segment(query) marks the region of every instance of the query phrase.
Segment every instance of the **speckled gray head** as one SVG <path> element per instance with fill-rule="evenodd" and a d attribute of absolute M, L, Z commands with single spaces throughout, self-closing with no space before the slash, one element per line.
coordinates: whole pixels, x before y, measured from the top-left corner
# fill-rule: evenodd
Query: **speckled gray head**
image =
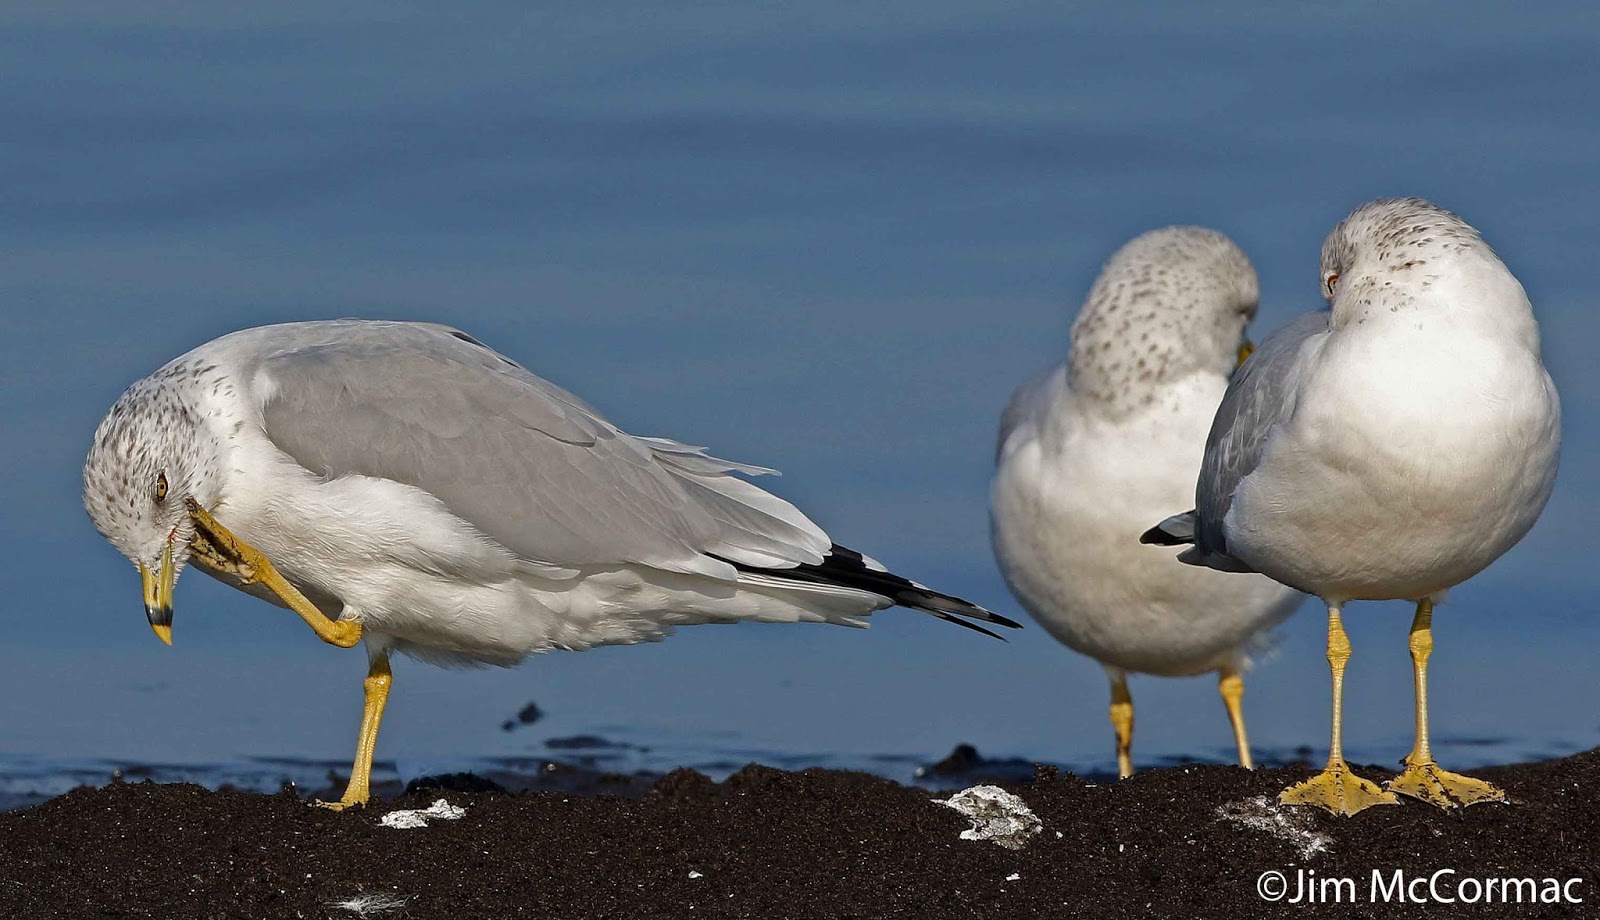
<path fill-rule="evenodd" d="M 200 418 L 182 383 L 192 374 L 182 365 L 172 365 L 132 385 L 113 406 L 96 431 L 83 471 L 84 506 L 99 533 L 139 568 L 143 580 L 146 612 L 157 635 L 170 645 L 171 597 L 178 576 L 186 562 L 195 527 L 185 504 L 192 497 L 209 506 L 214 498 L 216 455 L 199 433 Z"/>
<path fill-rule="evenodd" d="M 1244 252 L 1223 233 L 1200 227 L 1175 226 L 1149 231 L 1127 243 L 1104 265 L 1071 330 L 1070 381 L 1073 391 L 1126 409 L 1153 402 L 1155 389 L 1196 371 L 1229 374 L 1236 366 L 1245 328 L 1260 304 L 1257 274 Z"/>
<path fill-rule="evenodd" d="M 1477 253 L 1496 258 L 1476 230 L 1457 215 L 1422 198 L 1380 198 L 1359 206 L 1330 232 L 1323 245 L 1320 265 L 1323 296 L 1331 303 L 1338 289 L 1367 291 L 1384 283 L 1430 274 L 1429 262 L 1456 254 Z"/>

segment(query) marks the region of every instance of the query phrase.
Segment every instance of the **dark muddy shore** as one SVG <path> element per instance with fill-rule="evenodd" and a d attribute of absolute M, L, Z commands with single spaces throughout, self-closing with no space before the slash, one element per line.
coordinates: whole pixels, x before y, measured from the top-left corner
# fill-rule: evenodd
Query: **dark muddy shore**
<path fill-rule="evenodd" d="M 367 895 L 366 916 L 390 918 L 477 917 L 641 918 L 648 917 L 1100 917 L 1600 917 L 1600 751 L 1561 760 L 1473 771 L 1504 786 L 1518 804 L 1478 806 L 1449 813 L 1418 803 L 1373 809 L 1350 819 L 1269 806 L 1278 791 L 1309 771 L 1202 766 L 1149 770 L 1118 784 L 1095 783 L 1064 774 L 1011 786 L 1044 825 L 1019 851 L 959 836 L 971 823 L 926 791 L 864 774 L 818 770 L 789 773 L 751 765 L 722 783 L 680 770 L 629 796 L 420 790 L 362 809 L 336 813 L 310 807 L 291 793 L 272 796 L 143 783 L 83 788 L 23 811 L 0 815 L 0 917 L 358 917 L 351 899 Z M 1409 886 L 1412 896 L 1471 898 L 1493 879 L 1528 878 L 1548 898 L 1550 878 L 1565 886 L 1563 903 L 1372 902 L 1374 869 L 1392 887 L 1395 870 L 1426 881 Z M 466 810 L 464 816 L 409 830 L 383 826 L 381 818 L 399 808 L 425 808 L 440 797 Z M 1292 899 L 1302 877 L 1316 879 L 1317 903 L 1267 902 L 1257 892 L 1263 872 L 1282 872 Z M 1324 882 L 1352 879 L 1355 903 Z M 1511 897 L 1506 887 L 1489 886 L 1497 901 Z"/>

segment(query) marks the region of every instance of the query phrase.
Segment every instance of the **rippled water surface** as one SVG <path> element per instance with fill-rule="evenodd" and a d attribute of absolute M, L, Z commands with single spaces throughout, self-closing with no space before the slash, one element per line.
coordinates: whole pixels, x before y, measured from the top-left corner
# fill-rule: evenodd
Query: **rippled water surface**
<path fill-rule="evenodd" d="M 1600 15 L 1586 2 L 1521 8 L 1455 3 L 1154 10 L 1033 4 L 811 4 L 789 7 L 587 4 L 552 13 L 505 2 L 458 13 L 404 4 L 148 4 L 116 11 L 70 2 L 0 10 L 0 349 L 0 462 L 5 510 L 0 519 L 0 804 L 123 773 L 272 788 L 288 778 L 309 789 L 345 766 L 358 717 L 362 656 L 321 648 L 294 618 L 198 577 L 180 584 L 174 649 L 148 636 L 131 570 L 93 531 L 79 507 L 77 475 L 92 427 L 125 385 L 202 340 L 253 323 L 355 315 L 454 322 L 589 400 L 630 430 L 682 439 L 786 471 L 774 484 L 833 534 L 921 580 L 1016 614 L 988 551 L 986 493 L 997 417 L 1012 387 L 1062 354 L 1068 319 L 1102 259 L 1133 233 L 1172 221 L 1216 225 L 1250 252 L 1263 276 L 1262 332 L 1317 304 L 1316 251 L 1325 232 L 1356 203 L 1379 194 L 1426 194 L 1480 225 L 1533 296 L 1566 410 L 1564 469 L 1549 511 L 1524 543 L 1440 608 L 1433 665 L 1434 724 L 1457 765 L 1558 755 L 1600 742 L 1600 681 L 1595 680 L 1596 375 L 1593 370 Z M 550 738 L 605 737 L 605 769 L 657 771 L 688 763 L 721 773 L 746 761 L 857 766 L 905 779 L 965 741 L 987 754 L 1103 771 L 1111 762 L 1102 673 L 1034 629 L 1001 644 L 898 610 L 866 632 L 812 627 L 700 627 L 656 646 L 546 656 L 517 671 L 446 672 L 402 661 L 380 748 L 391 778 L 485 764 L 543 766 Z M 1408 749 L 1411 709 L 1404 606 L 1353 607 L 1347 745 L 1355 759 L 1393 763 Z M 1254 741 L 1274 757 L 1322 756 L 1328 715 L 1321 614 L 1306 610 L 1252 676 L 1246 701 Z M 1211 680 L 1136 680 L 1139 762 L 1229 757 L 1228 733 Z M 499 727 L 531 698 L 549 715 L 512 733 Z"/>

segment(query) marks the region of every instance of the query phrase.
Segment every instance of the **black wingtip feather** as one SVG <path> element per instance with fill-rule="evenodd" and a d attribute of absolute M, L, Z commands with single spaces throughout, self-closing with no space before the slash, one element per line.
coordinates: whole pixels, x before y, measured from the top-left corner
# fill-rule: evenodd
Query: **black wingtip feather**
<path fill-rule="evenodd" d="M 1166 546 L 1181 545 L 1181 541 L 1169 535 L 1161 529 L 1161 525 L 1156 525 L 1143 533 L 1140 538 L 1140 543 L 1146 545 L 1155 545 Z"/>
<path fill-rule="evenodd" d="M 939 619 L 983 634 L 1003 642 L 1007 641 L 1005 637 L 977 623 L 967 620 L 939 611 L 931 611 L 923 610 Z M 1003 619 L 1004 624 L 1016 628 L 1020 628 L 1019 624 Z"/>
<path fill-rule="evenodd" d="M 1002 636 L 972 621 L 979 621 L 1015 629 L 1022 628 L 1017 622 L 960 598 L 932 590 L 895 574 L 868 567 L 862 554 L 834 543 L 820 564 L 802 564 L 787 568 L 768 568 L 747 565 L 724 559 L 740 570 L 802 582 L 838 585 L 871 592 L 889 599 L 897 605 L 921 611 L 941 619 L 1004 641 Z"/>
<path fill-rule="evenodd" d="M 1182 514 L 1172 516 L 1144 532 L 1140 538 L 1141 544 L 1167 546 L 1187 545 L 1195 543 L 1195 511 L 1191 510 Z"/>

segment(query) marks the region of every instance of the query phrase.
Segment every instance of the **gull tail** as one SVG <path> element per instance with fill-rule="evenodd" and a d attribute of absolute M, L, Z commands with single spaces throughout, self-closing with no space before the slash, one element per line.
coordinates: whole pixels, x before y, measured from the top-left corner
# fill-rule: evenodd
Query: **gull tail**
<path fill-rule="evenodd" d="M 962 599 L 933 590 L 921 584 L 891 573 L 875 559 L 834 543 L 821 563 L 778 568 L 753 566 L 725 559 L 742 572 L 763 576 L 772 580 L 841 587 L 868 592 L 885 598 L 896 605 L 918 610 L 938 618 L 1004 641 L 1002 636 L 972 621 L 978 621 L 1011 628 L 1021 628 L 1017 622 Z"/>
<path fill-rule="evenodd" d="M 1195 509 L 1167 518 L 1141 535 L 1140 540 L 1141 544 L 1151 544 L 1165 546 L 1192 544 L 1196 542 L 1195 533 Z"/>
<path fill-rule="evenodd" d="M 1221 571 L 1247 573 L 1256 571 L 1242 561 L 1206 546 L 1198 545 L 1196 534 L 1196 512 L 1192 510 L 1168 518 L 1141 535 L 1140 543 L 1164 546 L 1194 545 L 1176 556 L 1178 561 L 1189 565 L 1215 569 Z"/>

